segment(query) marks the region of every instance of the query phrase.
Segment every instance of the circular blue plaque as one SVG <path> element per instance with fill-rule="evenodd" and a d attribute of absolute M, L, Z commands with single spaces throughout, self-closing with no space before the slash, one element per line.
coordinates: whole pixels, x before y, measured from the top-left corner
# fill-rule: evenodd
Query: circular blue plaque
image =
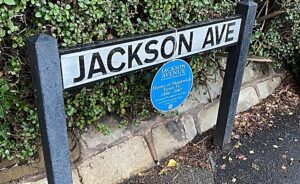
<path fill-rule="evenodd" d="M 159 69 L 154 78 L 152 83 L 151 88 L 150 94 L 151 102 L 156 109 L 163 112 L 166 112 L 174 109 L 181 105 L 186 99 L 188 97 L 193 85 L 193 77 L 192 70 L 188 63 L 180 59 L 176 59 L 166 63 Z"/>

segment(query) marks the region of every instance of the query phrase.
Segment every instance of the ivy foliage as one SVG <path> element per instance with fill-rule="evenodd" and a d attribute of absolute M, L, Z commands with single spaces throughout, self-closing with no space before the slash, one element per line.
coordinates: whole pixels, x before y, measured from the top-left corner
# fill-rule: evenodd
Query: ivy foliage
<path fill-rule="evenodd" d="M 275 67 L 279 67 L 283 64 L 287 64 L 292 70 L 296 75 L 300 73 L 299 53 L 300 53 L 299 47 L 300 39 L 300 0 L 282 0 L 274 1 L 268 0 L 266 1 L 258 1 L 259 5 L 258 13 L 257 18 L 257 25 L 255 31 L 253 35 L 251 51 L 254 55 L 269 57 L 273 58 Z"/>
<path fill-rule="evenodd" d="M 106 40 L 159 31 L 167 28 L 180 26 L 213 18 L 223 17 L 234 13 L 235 0 L 152 0 L 65 0 L 56 1 L 52 0 L 0 0 L 0 159 L 11 159 L 15 158 L 28 159 L 36 152 L 40 139 L 38 122 L 26 53 L 25 40 L 32 35 L 43 32 L 51 35 L 57 39 L 60 47 L 66 47 Z M 122 117 L 133 117 L 139 115 L 146 116 L 153 111 L 148 98 L 150 85 L 155 69 L 148 71 L 136 73 L 125 77 L 107 80 L 97 85 L 64 93 L 68 128 L 82 130 L 87 126 L 93 124 L 107 114 L 116 114 Z M 258 24 L 254 35 L 251 50 L 252 54 L 279 58 L 276 64 L 280 65 L 283 59 L 295 64 L 295 56 L 299 55 L 299 9 L 300 5 L 299 0 L 287 0 L 285 1 L 273 1 L 271 8 L 266 9 L 263 1 L 259 1 L 259 11 L 268 12 L 283 10 L 284 12 L 277 17 Z M 216 71 L 216 66 L 201 57 L 193 56 L 190 60 L 196 80 L 204 83 L 206 79 L 205 74 L 209 72 L 209 67 Z M 112 132 L 103 123 L 95 125 L 96 129 L 105 134 Z M 128 120 L 123 120 L 119 127 L 127 126 Z"/>
<path fill-rule="evenodd" d="M 211 18 L 218 17 L 233 13 L 227 9 L 233 10 L 233 3 L 226 0 L 213 6 L 209 0 L 158 0 L 154 1 L 146 0 L 78 0 L 74 1 L 34 0 L 0 0 L 0 78 L 0 159 L 11 159 L 15 158 L 28 159 L 36 152 L 37 146 L 40 141 L 36 109 L 34 103 L 33 91 L 26 54 L 25 39 L 32 35 L 43 32 L 51 35 L 57 39 L 60 47 L 66 47 L 98 41 L 107 40 L 163 30 L 167 28 L 179 26 Z M 152 110 L 148 100 L 150 84 L 154 73 L 150 71 L 133 74 L 129 76 L 105 81 L 95 86 L 64 93 L 68 128 L 82 130 L 88 125 L 94 124 L 98 120 L 108 114 L 116 114 L 122 117 L 130 117 L 139 115 L 147 116 Z M 112 132 L 102 123 L 95 125 L 97 130 L 105 134 Z M 122 120 L 119 127 L 127 126 L 128 121 Z M 203 61 L 198 58 L 195 63 Z"/>

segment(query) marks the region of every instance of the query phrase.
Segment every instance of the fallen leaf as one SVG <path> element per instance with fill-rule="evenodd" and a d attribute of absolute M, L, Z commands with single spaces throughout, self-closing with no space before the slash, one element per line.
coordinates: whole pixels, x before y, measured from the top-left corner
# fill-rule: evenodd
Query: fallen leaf
<path fill-rule="evenodd" d="M 281 138 L 278 138 L 279 141 L 283 141 L 285 139 Z"/>
<path fill-rule="evenodd" d="M 159 175 L 166 175 L 167 173 L 170 169 L 164 168 L 159 172 Z"/>
<path fill-rule="evenodd" d="M 289 165 L 292 165 L 294 160 L 295 159 L 291 158 L 290 159 Z"/>
<path fill-rule="evenodd" d="M 280 147 L 276 145 L 275 145 L 272 145 L 274 146 L 272 147 L 276 149 Z"/>
<path fill-rule="evenodd" d="M 240 139 L 240 135 L 236 134 L 232 137 L 235 139 Z"/>
<path fill-rule="evenodd" d="M 234 147 L 237 149 L 241 147 L 242 144 L 239 142 L 237 142 Z"/>
<path fill-rule="evenodd" d="M 236 157 L 237 159 L 245 161 L 246 160 L 247 160 L 246 156 L 242 154 L 238 154 Z"/>
<path fill-rule="evenodd" d="M 258 171 L 260 170 L 260 168 L 257 164 L 253 163 L 252 164 L 252 168 Z"/>
<path fill-rule="evenodd" d="M 225 164 L 224 164 L 220 166 L 221 170 L 225 170 L 225 169 L 227 165 Z"/>
<path fill-rule="evenodd" d="M 179 160 L 183 160 L 185 159 L 181 156 L 179 156 L 178 158 Z"/>
<path fill-rule="evenodd" d="M 233 184 L 234 183 L 238 180 L 234 177 L 232 179 Z"/>
<path fill-rule="evenodd" d="M 281 169 L 286 170 L 287 168 L 287 167 L 283 165 L 282 164 Z"/>
<path fill-rule="evenodd" d="M 176 167 L 177 166 L 177 162 L 173 159 L 170 159 L 167 165 L 167 167 Z"/>

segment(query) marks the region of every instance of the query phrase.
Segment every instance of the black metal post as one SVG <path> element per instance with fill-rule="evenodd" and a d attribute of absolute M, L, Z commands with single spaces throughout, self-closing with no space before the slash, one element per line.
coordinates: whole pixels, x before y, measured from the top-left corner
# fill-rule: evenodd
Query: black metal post
<path fill-rule="evenodd" d="M 48 183 L 53 184 L 72 184 L 72 178 L 69 153 L 66 120 L 63 96 L 62 81 L 61 74 L 59 53 L 56 39 L 46 34 L 39 34 L 29 38 L 27 42 L 29 61 L 30 64 L 38 115 L 42 138 L 43 150 L 45 161 Z"/>
<path fill-rule="evenodd" d="M 236 112 L 237 105 L 241 86 L 244 70 L 249 49 L 251 36 L 255 19 L 256 14 L 257 4 L 251 0 L 245 0 L 238 3 L 237 8 L 237 14 L 243 15 L 240 33 L 239 41 L 236 45 L 232 46 L 228 49 L 228 57 L 222 92 L 221 96 L 219 109 L 216 128 L 216 132 L 214 142 L 217 146 L 222 147 L 230 143 L 234 119 Z"/>

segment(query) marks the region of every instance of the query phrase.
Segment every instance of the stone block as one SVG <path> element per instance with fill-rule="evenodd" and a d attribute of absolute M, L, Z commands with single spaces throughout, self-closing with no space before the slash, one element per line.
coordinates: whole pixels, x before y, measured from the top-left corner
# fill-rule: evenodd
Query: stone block
<path fill-rule="evenodd" d="M 78 166 L 79 175 L 83 184 L 108 184 L 121 182 L 123 179 L 127 179 L 132 175 L 143 171 L 155 165 L 154 163 L 146 143 L 143 137 L 136 136 L 120 144 L 110 148 L 101 153 L 94 156 L 86 160 Z"/>
<path fill-rule="evenodd" d="M 249 62 L 245 68 L 242 83 L 245 84 L 243 83 L 254 81 L 254 80 L 262 77 L 263 75 L 268 74 L 272 71 L 268 65 L 269 64 L 263 63 L 257 63 Z"/>
<path fill-rule="evenodd" d="M 188 110 L 193 109 L 200 105 L 204 105 L 210 102 L 211 102 L 220 96 L 221 94 L 223 82 L 223 78 L 221 76 L 219 72 L 215 73 L 211 73 L 211 74 L 208 78 L 207 86 L 200 86 L 194 85 L 194 86 L 189 96 L 186 100 L 177 110 L 180 113 L 188 111 Z"/>
<path fill-rule="evenodd" d="M 154 144 L 155 149 L 157 153 L 158 159 L 160 160 L 168 156 L 188 143 L 188 140 L 185 136 L 184 127 L 180 122 L 173 121 L 171 121 L 167 123 L 159 126 L 153 129 L 152 128 L 152 133 Z"/>
<path fill-rule="evenodd" d="M 207 91 L 204 86 L 195 86 L 195 84 L 189 96 L 181 106 L 177 108 L 177 111 L 180 113 L 185 112 L 191 109 L 195 108 L 200 104 L 205 104 L 209 102 L 210 100 L 209 95 Z"/>
<path fill-rule="evenodd" d="M 197 130 L 196 129 L 194 120 L 192 116 L 188 115 L 183 115 L 181 119 L 181 122 L 184 128 L 186 138 L 190 141 L 194 139 L 197 134 Z"/>
<path fill-rule="evenodd" d="M 273 70 L 268 63 L 257 63 L 249 61 L 246 65 L 245 68 L 243 77 L 242 82 L 243 84 L 249 82 L 253 81 L 260 78 L 265 75 L 269 75 L 275 72 Z M 226 67 L 227 59 L 228 58 L 223 56 L 219 57 L 219 63 L 221 67 L 225 69 Z M 222 76 L 224 76 L 223 74 Z"/>
<path fill-rule="evenodd" d="M 48 184 L 47 178 L 44 177 L 43 179 L 39 179 L 35 181 L 24 181 L 20 183 L 27 184 Z M 80 181 L 80 179 L 76 170 L 74 168 L 72 171 L 72 176 L 73 184 L 81 184 Z"/>
<path fill-rule="evenodd" d="M 219 103 L 215 103 L 209 107 L 202 110 L 198 113 L 198 122 L 196 124 L 197 130 L 199 134 L 200 134 L 208 130 L 214 126 L 216 125 L 217 118 L 219 106 Z"/>
<path fill-rule="evenodd" d="M 268 80 L 260 83 L 258 85 L 257 83 L 257 88 L 259 92 L 259 98 L 262 99 L 266 98 L 267 97 L 272 94 L 275 90 L 280 84 L 281 82 L 281 78 L 279 77 L 275 77 L 273 78 Z"/>
<path fill-rule="evenodd" d="M 208 80 L 207 86 L 208 88 L 209 98 L 209 102 L 213 102 L 213 100 L 217 98 L 221 95 L 223 82 L 223 78 L 221 76 L 219 72 L 215 73 L 217 74 L 212 74 L 212 78 L 211 76 Z"/>
<path fill-rule="evenodd" d="M 246 87 L 240 91 L 239 99 L 238 101 L 237 112 L 242 112 L 247 110 L 251 107 L 259 103 L 260 101 L 256 92 L 254 88 L 252 87 Z"/>
<path fill-rule="evenodd" d="M 81 159 L 86 159 L 97 153 L 101 152 L 110 147 L 120 143 L 121 142 L 127 139 L 130 134 L 131 134 L 130 131 L 125 128 L 119 128 L 118 125 L 118 120 L 112 117 L 108 117 L 103 120 L 103 123 L 107 126 L 113 131 L 110 135 L 103 135 L 102 133 L 98 132 L 94 126 L 90 126 L 88 130 L 84 133 L 81 136 L 80 143 L 81 141 Z"/>

